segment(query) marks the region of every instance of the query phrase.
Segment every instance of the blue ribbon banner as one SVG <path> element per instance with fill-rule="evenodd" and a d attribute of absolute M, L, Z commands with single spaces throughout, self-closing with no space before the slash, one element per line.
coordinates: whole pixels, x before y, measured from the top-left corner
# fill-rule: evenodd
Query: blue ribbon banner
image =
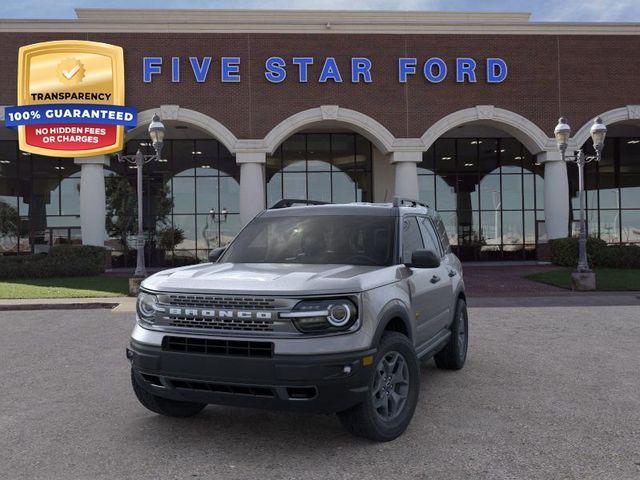
<path fill-rule="evenodd" d="M 14 128 L 19 126 L 30 125 L 59 124 L 97 124 L 120 125 L 131 128 L 137 127 L 137 112 L 136 108 L 114 105 L 86 104 L 44 104 L 40 105 L 5 107 L 5 126 Z"/>

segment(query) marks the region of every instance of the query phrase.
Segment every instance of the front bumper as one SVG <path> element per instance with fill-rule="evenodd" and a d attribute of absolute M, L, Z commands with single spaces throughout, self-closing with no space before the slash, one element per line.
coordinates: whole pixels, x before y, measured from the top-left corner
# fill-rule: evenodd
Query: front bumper
<path fill-rule="evenodd" d="M 145 390 L 155 395 L 169 399 L 182 401 L 261 408 L 282 409 L 321 413 L 333 413 L 345 410 L 363 401 L 369 389 L 369 381 L 373 367 L 372 362 L 363 362 L 363 358 L 375 355 L 375 349 L 348 353 L 320 355 L 274 355 L 269 358 L 258 358 L 166 351 L 162 347 L 140 343 L 132 339 L 126 353 L 138 382 Z"/>

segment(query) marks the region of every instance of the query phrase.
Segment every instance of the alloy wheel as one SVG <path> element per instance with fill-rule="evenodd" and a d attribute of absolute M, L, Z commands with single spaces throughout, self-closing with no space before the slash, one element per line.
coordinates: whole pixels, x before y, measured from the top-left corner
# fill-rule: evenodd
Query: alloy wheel
<path fill-rule="evenodd" d="M 373 406 L 377 414 L 382 420 L 387 421 L 395 419 L 403 410 L 407 400 L 409 392 L 409 369 L 405 357 L 397 351 L 389 351 L 379 361 L 376 368 L 372 390 L 373 402 Z"/>

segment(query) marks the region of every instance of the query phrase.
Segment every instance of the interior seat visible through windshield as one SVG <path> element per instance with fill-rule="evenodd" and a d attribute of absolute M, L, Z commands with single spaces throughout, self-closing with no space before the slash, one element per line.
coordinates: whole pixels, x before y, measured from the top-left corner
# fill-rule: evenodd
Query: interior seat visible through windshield
<path fill-rule="evenodd" d="M 246 263 L 289 263 L 374 265 L 381 266 L 393 264 L 395 218 L 386 216 L 334 215 L 313 215 L 311 216 L 286 216 L 260 217 L 251 222 L 237 237 L 219 262 Z"/>

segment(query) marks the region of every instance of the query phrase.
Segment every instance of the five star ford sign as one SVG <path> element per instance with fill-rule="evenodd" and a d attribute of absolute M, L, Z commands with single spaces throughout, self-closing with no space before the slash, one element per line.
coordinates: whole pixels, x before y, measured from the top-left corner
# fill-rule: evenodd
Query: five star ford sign
<path fill-rule="evenodd" d="M 85 157 L 122 151 L 125 127 L 135 127 L 138 121 L 135 108 L 124 107 L 124 65 L 122 48 L 104 43 L 74 40 L 38 43 L 20 48 L 18 70 L 18 106 L 5 108 L 6 126 L 19 128 L 19 146 L 22 151 L 44 155 L 63 157 Z"/>

